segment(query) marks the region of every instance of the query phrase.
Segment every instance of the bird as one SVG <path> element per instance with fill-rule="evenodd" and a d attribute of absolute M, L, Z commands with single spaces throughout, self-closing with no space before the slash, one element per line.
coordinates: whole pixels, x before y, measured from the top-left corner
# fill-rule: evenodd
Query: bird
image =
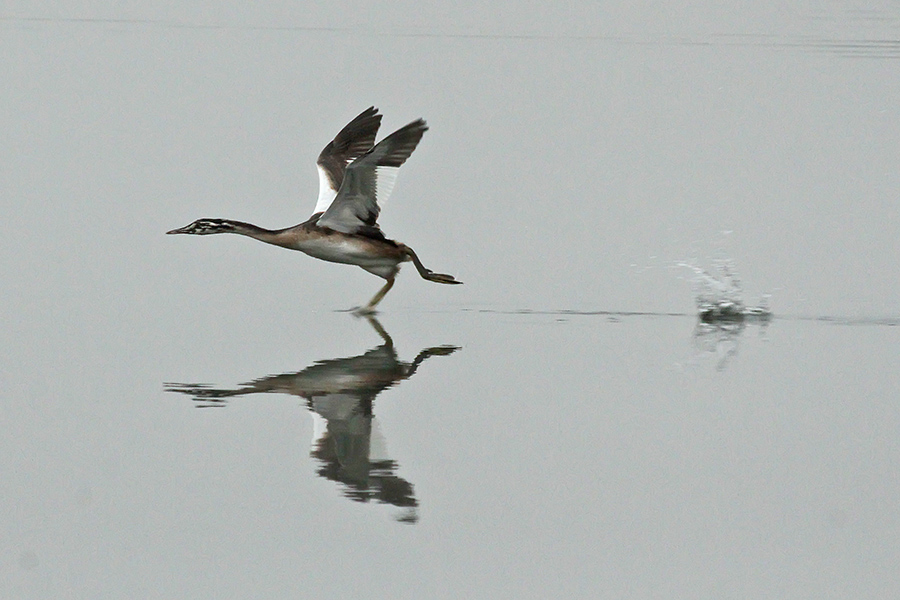
<path fill-rule="evenodd" d="M 428 127 L 421 117 L 399 129 L 374 144 L 383 117 L 373 105 L 362 112 L 345 126 L 318 155 L 319 193 L 313 213 L 306 221 L 288 228 L 271 230 L 240 221 L 215 218 L 201 218 L 183 227 L 171 230 L 167 234 L 206 235 L 228 233 L 243 235 L 266 243 L 302 252 L 315 258 L 330 262 L 356 265 L 386 281 L 366 305 L 351 310 L 362 315 L 374 314 L 377 306 L 393 286 L 402 263 L 411 261 L 421 277 L 429 281 L 445 284 L 462 284 L 454 276 L 427 269 L 410 246 L 385 237 L 377 221 L 381 210 L 393 189 L 399 169 L 414 151 Z"/>

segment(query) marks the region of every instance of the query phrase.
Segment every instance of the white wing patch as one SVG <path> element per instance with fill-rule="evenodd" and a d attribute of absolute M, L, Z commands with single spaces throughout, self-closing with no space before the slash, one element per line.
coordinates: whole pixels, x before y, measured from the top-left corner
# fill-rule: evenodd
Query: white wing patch
<path fill-rule="evenodd" d="M 331 205 L 337 195 L 337 191 L 333 189 L 331 181 L 327 173 L 322 167 L 317 165 L 319 177 L 319 194 L 313 214 L 323 212 Z"/>
<path fill-rule="evenodd" d="M 397 176 L 399 171 L 399 167 L 394 167 L 380 166 L 375 168 L 375 181 L 376 201 L 379 208 L 383 209 L 387 200 L 390 196 L 396 182 Z"/>

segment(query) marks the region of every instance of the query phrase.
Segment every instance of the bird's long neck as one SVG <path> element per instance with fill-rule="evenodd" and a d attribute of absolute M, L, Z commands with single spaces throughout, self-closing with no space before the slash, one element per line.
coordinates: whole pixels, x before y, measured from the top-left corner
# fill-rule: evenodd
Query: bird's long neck
<path fill-rule="evenodd" d="M 233 233 L 246 236 L 267 243 L 284 247 L 289 247 L 294 238 L 289 233 L 293 228 L 282 229 L 278 230 L 270 230 L 248 223 L 230 220 L 222 220 L 223 224 L 227 224 L 228 228 L 221 231 L 218 233 Z"/>

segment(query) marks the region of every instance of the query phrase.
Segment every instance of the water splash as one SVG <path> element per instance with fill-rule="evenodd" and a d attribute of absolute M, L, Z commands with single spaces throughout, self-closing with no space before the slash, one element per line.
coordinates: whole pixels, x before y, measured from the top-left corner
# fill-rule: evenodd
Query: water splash
<path fill-rule="evenodd" d="M 741 281 L 731 259 L 714 259 L 711 272 L 687 263 L 679 263 L 679 266 L 691 269 L 695 274 L 692 284 L 698 315 L 702 321 L 708 322 L 731 321 L 743 321 L 747 319 L 768 320 L 773 316 L 769 306 L 769 294 L 762 295 L 757 306 L 751 307 L 746 305 Z"/>
<path fill-rule="evenodd" d="M 760 326 L 760 336 L 764 332 L 772 318 L 768 294 L 762 296 L 757 306 L 748 306 L 744 299 L 743 287 L 732 260 L 728 258 L 719 258 L 712 261 L 713 266 L 709 271 L 688 263 L 679 263 L 680 267 L 691 269 L 695 276 L 691 279 L 697 312 L 699 318 L 693 336 L 695 350 L 703 355 L 716 355 L 716 369 L 723 372 L 738 353 L 739 341 L 748 323 L 754 323 Z"/>

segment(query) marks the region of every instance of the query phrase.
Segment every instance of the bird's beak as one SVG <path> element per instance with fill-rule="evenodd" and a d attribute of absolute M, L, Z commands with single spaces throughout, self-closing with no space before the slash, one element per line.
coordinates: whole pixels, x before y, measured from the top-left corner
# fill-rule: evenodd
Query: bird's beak
<path fill-rule="evenodd" d="M 187 226 L 184 227 L 175 229 L 165 232 L 168 234 L 175 234 L 186 233 Z"/>

